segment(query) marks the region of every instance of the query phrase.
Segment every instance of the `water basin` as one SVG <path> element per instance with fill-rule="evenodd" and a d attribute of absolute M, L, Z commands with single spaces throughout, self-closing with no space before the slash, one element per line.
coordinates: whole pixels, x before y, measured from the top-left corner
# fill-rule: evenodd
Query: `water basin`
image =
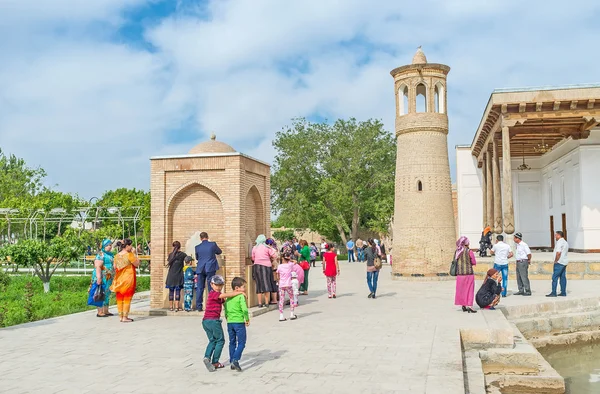
<path fill-rule="evenodd" d="M 567 394 L 596 394 L 600 393 L 600 342 L 593 343 L 582 343 L 570 345 L 540 348 L 539 351 L 557 372 L 565 379 L 566 391 Z"/>

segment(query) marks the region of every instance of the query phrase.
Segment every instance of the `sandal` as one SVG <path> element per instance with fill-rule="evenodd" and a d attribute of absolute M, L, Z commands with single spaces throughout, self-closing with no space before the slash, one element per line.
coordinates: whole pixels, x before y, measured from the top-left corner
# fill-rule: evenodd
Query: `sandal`
<path fill-rule="evenodd" d="M 219 362 L 211 364 L 216 368 L 214 369 L 220 369 L 225 367 L 224 365 Z"/>
<path fill-rule="evenodd" d="M 174 308 L 172 307 L 168 310 L 173 311 L 174 311 Z"/>
<path fill-rule="evenodd" d="M 114 316 L 114 314 L 109 312 L 109 313 L 104 314 L 107 316 Z"/>
<path fill-rule="evenodd" d="M 104 314 L 102 315 L 98 314 L 95 316 L 100 318 L 109 317 L 108 315 Z"/>
<path fill-rule="evenodd" d="M 124 320 L 121 320 L 122 323 L 127 323 L 134 322 L 134 320 L 129 318 L 128 318 Z"/>

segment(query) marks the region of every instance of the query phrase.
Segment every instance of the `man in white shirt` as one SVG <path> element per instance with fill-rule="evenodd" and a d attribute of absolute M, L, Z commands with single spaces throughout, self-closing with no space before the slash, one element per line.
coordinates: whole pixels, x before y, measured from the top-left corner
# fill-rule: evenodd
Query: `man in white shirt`
<path fill-rule="evenodd" d="M 324 253 L 327 252 L 327 243 L 325 239 L 326 238 L 322 238 L 322 242 L 320 246 L 321 246 L 321 255 L 322 257 Z"/>
<path fill-rule="evenodd" d="M 566 275 L 566 270 L 568 263 L 568 252 L 569 246 L 564 237 L 564 233 L 558 230 L 555 234 L 556 241 L 554 251 L 554 270 L 552 278 L 552 292 L 546 296 L 549 297 L 556 297 L 557 283 L 560 278 L 560 282 L 561 292 L 559 296 L 567 296 L 566 289 L 567 282 Z"/>
<path fill-rule="evenodd" d="M 531 296 L 530 282 L 528 276 L 528 270 L 532 255 L 529 247 L 526 243 L 522 241 L 522 234 L 518 231 L 514 237 L 516 248 L 516 273 L 519 291 L 515 295 Z"/>
<path fill-rule="evenodd" d="M 507 296 L 508 267 L 508 259 L 512 257 L 513 254 L 509 245 L 503 242 L 504 238 L 503 235 L 499 235 L 496 237 L 497 243 L 491 248 L 491 254 L 495 256 L 494 265 L 494 269 L 502 273 L 502 283 L 503 287 L 502 294 L 502 298 Z"/>

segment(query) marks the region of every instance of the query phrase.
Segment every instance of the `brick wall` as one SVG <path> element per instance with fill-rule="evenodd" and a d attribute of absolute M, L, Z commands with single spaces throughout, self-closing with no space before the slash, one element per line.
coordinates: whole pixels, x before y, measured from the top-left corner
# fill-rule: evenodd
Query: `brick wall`
<path fill-rule="evenodd" d="M 235 275 L 245 277 L 248 249 L 248 239 L 255 240 L 259 232 L 270 233 L 269 166 L 235 153 L 230 155 L 194 157 L 182 157 L 151 160 L 152 245 L 151 308 L 161 308 L 167 305 L 167 293 L 164 287 L 167 271 L 164 266 L 173 241 L 178 239 L 183 245 L 197 231 L 207 231 L 210 239 L 217 242 L 223 251 L 220 274 L 224 276 L 228 284 Z"/>
<path fill-rule="evenodd" d="M 433 88 L 436 84 L 445 88 L 446 84 L 444 65 L 438 69 L 420 70 L 418 66 L 400 68 L 403 70 L 394 75 L 397 88 L 404 85 L 408 87 L 409 113 L 404 115 L 399 113 L 396 119 L 397 151 L 394 227 L 393 232 L 393 273 L 397 275 L 433 275 L 447 272 L 455 250 L 456 232 L 447 145 L 448 119 L 446 113 L 434 112 Z M 416 113 L 415 104 L 416 87 L 420 84 L 425 84 L 427 93 L 427 112 Z M 446 96 L 445 91 L 443 95 L 445 105 Z"/>

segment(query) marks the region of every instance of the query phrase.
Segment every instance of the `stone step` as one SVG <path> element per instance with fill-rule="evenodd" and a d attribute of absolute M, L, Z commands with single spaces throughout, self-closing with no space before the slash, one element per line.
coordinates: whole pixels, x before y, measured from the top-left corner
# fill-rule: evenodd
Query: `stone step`
<path fill-rule="evenodd" d="M 480 352 L 480 357 L 485 375 L 487 392 L 507 394 L 514 393 L 545 393 L 552 394 L 565 392 L 564 380 L 550 365 L 530 342 L 526 340 L 517 327 L 513 326 L 515 346 L 513 349 L 490 349 Z"/>
<path fill-rule="evenodd" d="M 534 346 L 527 341 L 515 325 L 510 324 L 513 332 L 514 348 L 493 348 L 480 351 L 479 355 L 482 363 L 482 367 L 485 374 L 515 374 L 519 375 L 528 374 L 535 374 L 539 373 L 539 365 L 538 361 L 541 356 Z"/>
<path fill-rule="evenodd" d="M 480 310 L 479 313 L 485 319 L 485 326 L 464 328 L 460 330 L 463 349 L 468 350 L 476 349 L 499 348 L 514 348 L 514 340 L 513 327 L 503 314 L 496 310 Z"/>
<path fill-rule="evenodd" d="M 576 298 L 568 298 L 559 297 L 555 298 L 548 298 L 547 302 L 539 303 L 535 303 L 527 305 L 501 306 L 499 308 L 510 321 L 523 318 L 546 316 L 550 316 L 563 313 L 576 312 L 591 311 L 600 309 L 600 297 Z"/>
<path fill-rule="evenodd" d="M 523 334 L 526 338 L 536 338 L 544 336 L 566 334 L 581 331 L 588 331 L 600 329 L 600 310 L 594 310 L 590 311 L 583 311 L 568 313 L 563 313 L 553 316 L 545 316 L 516 319 L 512 321 Z"/>

